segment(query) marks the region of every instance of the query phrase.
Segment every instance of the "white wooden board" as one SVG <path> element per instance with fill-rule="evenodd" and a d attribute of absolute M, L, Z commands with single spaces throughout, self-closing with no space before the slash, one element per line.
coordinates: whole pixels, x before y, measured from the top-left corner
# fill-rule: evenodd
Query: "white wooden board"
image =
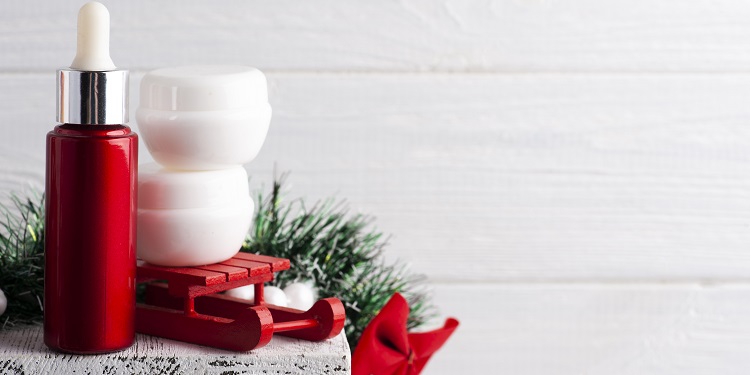
<path fill-rule="evenodd" d="M 108 354 L 79 356 L 52 352 L 44 345 L 42 328 L 37 326 L 0 331 L 0 374 L 106 374 L 110 375 L 139 374 L 145 375 L 164 374 L 317 374 L 350 374 L 351 354 L 344 334 L 322 342 L 311 342 L 278 336 L 273 338 L 267 346 L 249 352 L 237 353 L 139 334 L 133 346 L 123 351 Z"/>
<path fill-rule="evenodd" d="M 460 71 L 549 72 L 626 71 L 630 72 L 749 71 L 750 57 L 747 42 L 750 37 L 750 7 L 745 0 L 659 0 L 587 0 L 565 1 L 470 0 L 296 1 L 292 0 L 260 1 L 236 0 L 217 2 L 172 0 L 158 1 L 104 1 L 112 13 L 112 55 L 118 64 L 132 68 L 150 68 L 191 63 L 244 63 L 272 70 L 333 71 Z M 42 71 L 66 65 L 72 60 L 75 49 L 75 15 L 83 0 L 46 1 L 33 6 L 25 2 L 4 2 L 0 9 L 0 69 L 7 71 Z"/>
<path fill-rule="evenodd" d="M 589 375 L 673 375 L 700 374 L 745 375 L 750 367 L 750 285 L 720 285 L 689 283 L 669 283 L 661 285 L 632 284 L 587 285 L 583 284 L 541 284 L 509 285 L 437 285 L 434 301 L 441 305 L 446 314 L 460 317 L 461 324 L 455 334 L 427 366 L 425 375 L 460 374 Z"/>
<path fill-rule="evenodd" d="M 377 227 L 393 236 L 388 256 L 413 261 L 413 268 L 437 280 L 514 281 L 676 279 L 746 280 L 750 274 L 750 229 L 750 132 L 746 126 L 750 121 L 750 75 L 613 76 L 559 75 L 508 76 L 504 75 L 338 75 L 270 74 L 270 86 L 274 117 L 268 139 L 257 160 L 248 166 L 255 187 L 270 180 L 275 164 L 279 171 L 292 171 L 289 197 L 302 196 L 312 200 L 336 194 L 350 202 L 352 209 L 377 216 Z M 45 134 L 53 126 L 53 76 L 49 75 L 0 76 L 0 130 L 0 190 L 13 191 L 30 182 L 42 184 Z"/>

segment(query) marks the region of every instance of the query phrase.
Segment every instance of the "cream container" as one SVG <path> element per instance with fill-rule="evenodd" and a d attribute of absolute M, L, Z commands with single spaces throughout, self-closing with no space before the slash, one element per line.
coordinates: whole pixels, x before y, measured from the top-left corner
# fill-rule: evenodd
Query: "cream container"
<path fill-rule="evenodd" d="M 137 255 L 150 264 L 166 266 L 192 266 L 216 263 L 226 260 L 238 253 L 250 227 L 254 210 L 254 204 L 249 193 L 247 173 L 243 167 L 235 166 L 219 170 L 201 171 L 181 171 L 165 168 L 156 164 L 147 164 L 139 166 L 138 196 Z"/>
<path fill-rule="evenodd" d="M 258 153 L 265 139 L 269 126 L 272 111 L 268 102 L 267 83 L 264 74 L 256 68 L 240 66 L 186 66 L 154 70 L 145 75 L 140 86 L 140 103 L 136 113 L 139 131 L 155 161 L 166 167 L 187 170 L 205 170 L 225 168 L 243 164 L 253 160 Z"/>

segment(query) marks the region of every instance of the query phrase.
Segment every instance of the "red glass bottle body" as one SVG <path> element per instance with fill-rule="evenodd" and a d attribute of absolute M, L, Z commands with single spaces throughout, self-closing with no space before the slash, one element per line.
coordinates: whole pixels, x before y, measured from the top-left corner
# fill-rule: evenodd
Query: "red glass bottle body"
<path fill-rule="evenodd" d="M 130 347 L 134 338 L 135 301 L 137 178 L 137 135 L 124 125 L 78 125 L 64 124 L 57 127 L 47 135 L 44 328 L 44 339 L 47 346 L 58 351 L 84 354 L 116 351 Z"/>

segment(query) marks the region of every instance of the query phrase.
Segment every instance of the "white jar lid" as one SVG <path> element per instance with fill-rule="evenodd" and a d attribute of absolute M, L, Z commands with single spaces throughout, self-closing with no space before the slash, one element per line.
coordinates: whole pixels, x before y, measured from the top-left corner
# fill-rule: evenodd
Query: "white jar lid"
<path fill-rule="evenodd" d="M 218 207 L 236 205 L 249 199 L 248 175 L 244 168 L 240 166 L 217 170 L 197 171 L 183 171 L 167 169 L 155 163 L 139 165 L 138 182 L 138 207 L 142 209 L 177 209 Z"/>
<path fill-rule="evenodd" d="M 266 77 L 260 70 L 246 66 L 208 65 L 206 66 L 186 66 L 158 69 L 147 73 L 141 81 L 139 107 L 144 108 L 169 111 L 208 111 L 240 109 L 253 109 L 260 105 L 267 106 L 268 100 Z"/>

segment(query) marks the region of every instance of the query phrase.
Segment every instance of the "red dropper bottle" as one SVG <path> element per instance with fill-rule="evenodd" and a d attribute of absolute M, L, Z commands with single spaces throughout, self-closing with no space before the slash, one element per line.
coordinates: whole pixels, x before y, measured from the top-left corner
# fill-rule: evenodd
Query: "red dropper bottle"
<path fill-rule="evenodd" d="M 137 135 L 125 124 L 128 119 L 128 71 L 116 69 L 109 56 L 109 13 L 101 3 L 91 2 L 83 6 L 78 15 L 78 52 L 70 68 L 58 70 L 57 126 L 47 135 L 45 266 L 44 339 L 46 345 L 56 351 L 83 354 L 110 352 L 124 349 L 132 345 L 134 337 L 136 246 Z"/>

